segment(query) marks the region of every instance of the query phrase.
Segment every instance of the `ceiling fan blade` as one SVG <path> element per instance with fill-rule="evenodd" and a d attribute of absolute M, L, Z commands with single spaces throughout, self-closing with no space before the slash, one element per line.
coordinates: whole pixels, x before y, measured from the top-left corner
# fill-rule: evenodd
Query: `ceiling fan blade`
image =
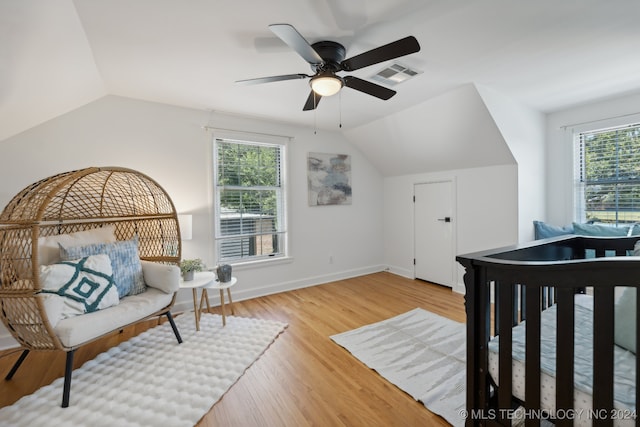
<path fill-rule="evenodd" d="M 294 50 L 306 61 L 311 64 L 320 64 L 324 62 L 320 56 L 305 39 L 292 25 L 286 24 L 273 24 L 269 26 L 270 30 L 275 34 L 290 47 Z"/>
<path fill-rule="evenodd" d="M 248 85 L 255 84 L 267 83 L 272 82 L 289 80 L 309 78 L 310 76 L 303 74 L 291 74 L 287 75 L 283 75 L 267 77 L 249 79 L 239 80 L 235 82 L 237 83 L 244 84 Z"/>
<path fill-rule="evenodd" d="M 345 86 L 349 87 L 384 100 L 387 100 L 396 94 L 396 91 L 387 88 L 371 82 L 352 76 L 346 76 L 343 78 Z"/>
<path fill-rule="evenodd" d="M 306 111 L 313 110 L 317 107 L 319 102 L 322 97 L 322 96 L 317 94 L 312 90 L 309 95 L 305 104 L 302 111 Z"/>
<path fill-rule="evenodd" d="M 412 36 L 409 36 L 404 38 L 368 51 L 345 60 L 341 62 L 341 66 L 344 71 L 352 71 L 378 63 L 393 59 L 420 51 L 420 46 L 416 38 Z"/>

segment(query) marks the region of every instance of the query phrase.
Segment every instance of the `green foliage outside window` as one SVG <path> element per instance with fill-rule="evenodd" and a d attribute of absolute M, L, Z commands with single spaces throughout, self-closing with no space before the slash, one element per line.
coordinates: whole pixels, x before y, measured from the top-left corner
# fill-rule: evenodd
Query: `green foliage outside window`
<path fill-rule="evenodd" d="M 586 220 L 609 223 L 627 223 L 640 222 L 640 124 L 621 128 L 590 132 L 580 134 L 580 181 L 584 186 L 584 209 Z"/>
<path fill-rule="evenodd" d="M 275 189 L 280 187 L 279 176 L 280 152 L 278 147 L 230 143 L 221 142 L 218 146 L 218 184 L 226 188 L 221 192 L 220 201 L 222 207 L 237 212 L 241 212 L 272 215 L 276 215 L 276 198 Z"/>

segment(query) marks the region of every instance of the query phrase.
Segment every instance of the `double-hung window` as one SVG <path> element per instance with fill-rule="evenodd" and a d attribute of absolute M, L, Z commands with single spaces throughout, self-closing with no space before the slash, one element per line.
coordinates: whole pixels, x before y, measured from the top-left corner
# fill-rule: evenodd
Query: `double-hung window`
<path fill-rule="evenodd" d="M 214 145 L 215 233 L 216 254 L 218 262 L 236 263 L 272 259 L 286 256 L 286 223 L 285 212 L 286 200 L 284 170 L 285 166 L 286 144 L 256 141 L 251 137 L 244 139 L 214 137 Z"/>
<path fill-rule="evenodd" d="M 575 135 L 575 190 L 576 220 L 618 225 L 640 222 L 640 123 L 625 126 L 582 132 Z"/>

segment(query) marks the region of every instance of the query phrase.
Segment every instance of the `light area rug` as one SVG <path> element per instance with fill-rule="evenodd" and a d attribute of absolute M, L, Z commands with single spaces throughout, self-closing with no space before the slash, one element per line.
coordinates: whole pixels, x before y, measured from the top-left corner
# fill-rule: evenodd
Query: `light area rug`
<path fill-rule="evenodd" d="M 189 427 L 195 425 L 283 331 L 287 324 L 275 321 L 227 316 L 227 326 L 222 328 L 221 315 L 203 314 L 200 323 L 200 331 L 196 333 L 193 313 L 184 313 L 175 319 L 184 342 L 179 345 L 168 322 L 147 331 L 102 353 L 73 372 L 69 408 L 60 408 L 63 382 L 61 378 L 29 395 L 22 398 L 13 405 L 0 409 L 0 426 L 105 426 L 114 427 L 182 426 Z M 19 381 L 19 370 L 12 381 Z"/>
<path fill-rule="evenodd" d="M 343 347 L 359 360 L 418 401 L 422 402 L 426 408 L 442 417 L 454 426 L 463 426 L 465 421 L 461 414 L 465 408 L 466 370 L 466 330 L 465 325 L 440 316 L 419 308 L 398 316 L 353 330 L 331 336 L 333 341 Z"/>

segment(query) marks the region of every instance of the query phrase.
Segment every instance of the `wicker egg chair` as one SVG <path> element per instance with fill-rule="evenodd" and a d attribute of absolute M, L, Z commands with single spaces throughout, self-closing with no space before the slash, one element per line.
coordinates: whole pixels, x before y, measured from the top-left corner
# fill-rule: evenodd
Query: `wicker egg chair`
<path fill-rule="evenodd" d="M 7 377 L 11 378 L 30 350 L 62 350 L 67 352 L 67 371 L 64 379 L 71 375 L 74 349 L 65 347 L 58 338 L 47 318 L 42 299 L 36 295 L 41 289 L 39 269 L 38 238 L 98 228 L 110 224 L 115 226 L 116 240 L 128 240 L 137 235 L 140 259 L 178 265 L 181 258 L 181 241 L 176 211 L 170 197 L 154 180 L 137 171 L 115 167 L 93 167 L 84 169 L 62 173 L 39 181 L 23 189 L 10 201 L 0 215 L 0 317 L 12 335 L 25 350 Z M 182 342 L 169 311 L 175 301 L 175 293 L 170 305 L 146 319 L 165 314 L 174 328 L 178 342 Z"/>

